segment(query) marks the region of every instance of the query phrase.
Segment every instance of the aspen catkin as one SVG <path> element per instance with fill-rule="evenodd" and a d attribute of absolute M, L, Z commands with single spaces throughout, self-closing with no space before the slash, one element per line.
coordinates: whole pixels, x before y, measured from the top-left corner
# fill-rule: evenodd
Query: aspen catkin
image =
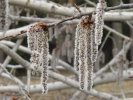
<path fill-rule="evenodd" d="M 42 93 L 47 93 L 48 89 L 47 85 L 48 75 L 47 70 L 48 72 L 48 67 L 47 69 L 49 59 L 48 58 L 49 50 L 48 52 L 49 48 L 48 41 L 47 34 L 48 36 L 48 31 L 44 31 L 43 42 L 43 50 L 42 57 L 43 55 L 42 60 L 43 58 L 42 63 L 43 68 L 42 75 L 42 80 L 41 78 L 43 87 Z"/>
<path fill-rule="evenodd" d="M 103 35 L 103 31 L 104 19 L 103 20 L 104 16 L 104 9 L 106 8 L 106 4 L 105 0 L 99 0 L 99 3 L 97 4 L 96 11 L 95 24 L 95 43 L 99 45 L 101 44 L 101 40 Z"/>

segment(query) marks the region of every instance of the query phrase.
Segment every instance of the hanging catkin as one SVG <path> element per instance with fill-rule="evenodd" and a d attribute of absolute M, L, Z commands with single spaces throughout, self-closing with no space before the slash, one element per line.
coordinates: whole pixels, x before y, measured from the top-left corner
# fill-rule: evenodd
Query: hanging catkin
<path fill-rule="evenodd" d="M 85 19 L 85 20 L 89 20 L 87 22 L 88 22 L 88 26 L 86 23 L 87 28 L 86 28 L 84 33 L 86 34 L 85 38 L 86 42 L 85 40 L 86 50 L 85 48 L 86 56 L 85 63 L 86 71 L 86 75 L 87 79 L 86 77 L 86 84 L 87 82 L 86 87 L 87 90 L 91 90 L 93 83 L 93 62 L 91 61 L 93 53 L 92 50 L 93 52 L 93 45 L 92 45 L 94 40 L 92 40 L 92 36 L 94 36 L 94 25 L 93 21 L 88 19 L 87 15 Z"/>
<path fill-rule="evenodd" d="M 106 4 L 105 0 L 99 0 L 99 3 L 97 4 L 96 11 L 95 24 L 95 43 L 99 45 L 101 44 L 101 40 L 103 35 L 103 31 L 104 19 L 103 20 L 104 16 L 104 9 L 106 8 Z"/>
<path fill-rule="evenodd" d="M 81 32 L 81 28 L 82 28 L 80 24 L 81 24 L 81 19 L 79 23 L 77 26 L 75 36 L 75 43 L 74 56 L 74 67 L 76 70 L 77 72 L 79 69 L 79 48 L 78 50 L 79 42 L 79 33 Z"/>
<path fill-rule="evenodd" d="M 98 44 L 95 43 L 95 37 L 94 32 L 95 24 L 93 24 L 90 26 L 91 38 L 91 61 L 92 63 L 96 62 L 97 57 L 98 53 Z"/>
<path fill-rule="evenodd" d="M 48 26 L 47 28 L 46 24 L 42 23 L 37 23 L 39 24 L 35 24 L 34 26 L 31 26 L 27 32 L 27 37 L 28 47 L 31 51 L 32 52 L 31 55 L 31 59 L 30 57 L 31 64 L 34 68 L 34 71 L 37 71 L 39 66 L 41 66 L 43 68 L 42 72 L 41 83 L 43 87 L 42 91 L 43 93 L 47 93 L 48 90 L 47 85 L 48 76 L 47 72 L 48 68 L 47 70 L 48 62 L 48 54 L 49 54 L 48 50 L 49 52 L 48 39 L 47 37 L 49 32 L 48 30 Z"/>
<path fill-rule="evenodd" d="M 0 31 L 5 31 L 7 27 L 7 23 L 8 11 L 8 0 L 0 0 Z"/>
<path fill-rule="evenodd" d="M 79 51 L 79 76 L 80 88 L 83 89 L 84 89 L 85 75 L 85 65 L 84 67 L 85 63 L 84 64 L 85 56 L 85 44 L 84 37 L 85 39 L 85 34 L 83 33 L 84 34 L 80 34 L 79 39 L 79 47 L 78 45 Z"/>
<path fill-rule="evenodd" d="M 43 88 L 42 92 L 45 93 L 47 93 L 48 89 L 47 87 L 48 73 L 47 74 L 48 67 L 47 69 L 48 63 L 48 56 L 49 52 L 48 49 L 49 51 L 48 40 L 47 35 L 47 31 L 45 32 L 44 30 L 45 33 L 43 34 L 45 34 L 43 38 L 43 53 L 42 57 L 43 55 L 42 60 L 43 58 L 42 63 L 43 69 L 42 76 L 42 80 L 41 78 L 42 82 Z"/>

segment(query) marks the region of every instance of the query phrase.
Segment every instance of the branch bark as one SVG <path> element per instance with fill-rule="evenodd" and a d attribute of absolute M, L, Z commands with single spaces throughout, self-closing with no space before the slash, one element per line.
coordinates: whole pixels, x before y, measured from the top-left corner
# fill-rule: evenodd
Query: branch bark
<path fill-rule="evenodd" d="M 27 69 L 33 69 L 33 66 L 30 66 L 30 63 L 26 61 L 13 51 L 4 45 L 0 43 L 0 49 L 13 58 L 14 60 L 22 65 Z M 48 71 L 49 76 L 55 79 L 63 82 L 75 88 L 79 89 L 79 83 L 73 80 L 61 75 L 51 71 Z M 95 90 L 89 91 L 81 90 L 84 92 L 100 98 L 108 100 L 108 99 L 111 100 L 117 100 L 115 99 L 120 100 L 118 98 L 106 93 L 100 92 Z M 38 70 L 41 72 L 42 69 Z"/>
<path fill-rule="evenodd" d="M 4 77 L 13 81 L 10 75 L 9 75 L 5 73 L 1 73 L 1 77 Z M 25 84 L 20 80 L 18 78 L 14 77 L 15 81 L 19 83 L 23 88 Z M 18 87 L 17 85 L 18 89 L 20 88 Z"/>
<path fill-rule="evenodd" d="M 75 68 L 72 67 L 72 66 L 65 62 L 59 59 L 58 62 L 59 64 L 69 71 L 76 75 L 79 73 L 73 69 Z M 20 46 L 18 49 L 29 54 L 31 54 L 31 51 L 27 48 L 23 46 Z M 4 44 L 11 47 L 15 45 L 13 42 L 3 40 L 3 41 L 0 42 Z M 52 56 L 50 55 L 48 56 L 51 61 L 52 57 Z"/>

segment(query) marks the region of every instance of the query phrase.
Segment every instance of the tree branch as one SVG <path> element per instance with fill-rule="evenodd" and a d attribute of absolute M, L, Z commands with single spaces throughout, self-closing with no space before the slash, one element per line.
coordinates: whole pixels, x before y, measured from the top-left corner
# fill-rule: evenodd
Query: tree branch
<path fill-rule="evenodd" d="M 27 69 L 31 69 L 32 68 L 33 70 L 33 66 L 30 66 L 30 63 L 21 58 L 20 56 L 10 49 L 4 45 L 0 43 L 0 49 L 13 58 L 14 60 L 22 65 Z M 63 76 L 51 71 L 48 71 L 49 76 L 53 78 L 63 82 L 75 88 L 79 89 L 79 85 L 78 82 L 77 82 L 73 80 Z M 98 97 L 105 99 L 116 100 L 116 97 L 113 96 L 109 94 L 96 91 L 96 90 L 89 91 L 81 90 L 84 92 L 95 96 Z M 38 70 L 41 72 L 42 69 Z M 117 100 L 119 100 L 118 97 Z"/>
<path fill-rule="evenodd" d="M 76 75 L 79 73 L 73 69 L 75 68 L 72 67 L 72 66 L 65 62 L 59 59 L 58 62 L 59 64 L 69 71 Z M 27 48 L 23 46 L 19 46 L 18 50 L 25 52 L 29 54 L 31 54 L 31 51 Z M 13 42 L 3 40 L 3 41 L 0 42 L 4 44 L 11 47 L 15 45 Z M 48 56 L 51 61 L 52 57 L 52 56 L 50 55 Z"/>
<path fill-rule="evenodd" d="M 119 60 L 120 59 L 118 59 L 120 55 L 122 55 L 124 50 L 123 49 L 115 56 L 117 57 L 115 57 L 107 64 L 97 72 L 95 73 L 94 78 L 94 79 L 99 76 L 111 66 L 116 62 Z M 132 42 L 131 40 L 126 44 L 125 48 L 128 50 L 129 49 Z"/>
<path fill-rule="evenodd" d="M 1 73 L 1 77 L 4 77 L 9 79 L 13 81 L 14 81 L 11 77 L 11 76 L 5 73 Z M 20 84 L 23 88 L 25 84 L 20 80 L 18 78 L 14 77 L 15 81 L 19 83 L 17 84 Z M 18 87 L 18 86 L 17 85 L 17 87 Z"/>

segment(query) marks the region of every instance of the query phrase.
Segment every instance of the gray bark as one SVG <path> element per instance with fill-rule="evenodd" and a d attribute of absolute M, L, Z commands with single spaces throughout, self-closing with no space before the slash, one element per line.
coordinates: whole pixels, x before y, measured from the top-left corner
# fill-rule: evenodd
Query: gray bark
<path fill-rule="evenodd" d="M 122 38 L 114 34 L 113 35 L 114 40 L 115 39 L 118 50 L 120 50 L 122 46 Z M 121 33 L 122 33 L 122 24 L 117 22 L 113 22 L 113 29 Z M 112 2 L 113 6 L 118 5 L 119 5 L 119 1 L 117 0 L 116 0 Z"/>

